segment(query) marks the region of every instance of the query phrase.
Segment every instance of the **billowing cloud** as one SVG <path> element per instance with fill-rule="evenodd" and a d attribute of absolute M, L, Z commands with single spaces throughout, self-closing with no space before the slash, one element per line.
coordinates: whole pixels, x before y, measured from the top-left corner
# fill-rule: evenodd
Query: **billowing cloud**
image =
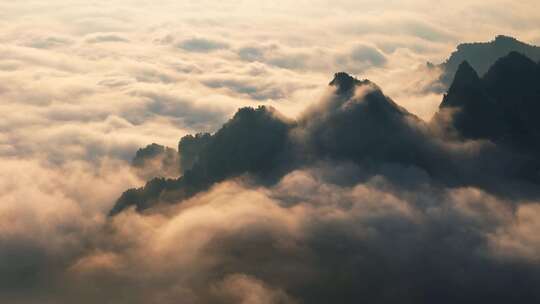
<path fill-rule="evenodd" d="M 128 212 L 116 217 L 102 229 L 102 217 L 80 220 L 88 210 L 64 208 L 62 215 L 70 214 L 69 222 L 78 225 L 65 231 L 67 217 L 58 217 L 54 239 L 41 244 L 19 236 L 12 225 L 2 228 L 3 252 L 31 252 L 28 243 L 35 247 L 35 258 L 21 263 L 21 256 L 13 257 L 20 262 L 7 269 L 16 274 L 22 273 L 20 267 L 27 267 L 27 277 L 12 276 L 6 288 L 16 293 L 2 293 L 2 300 L 37 299 L 54 302 L 79 301 L 87 304 L 107 299 L 120 303 L 144 303 L 157 299 L 164 303 L 176 303 L 179 297 L 193 303 L 281 303 L 326 303 L 338 294 L 342 303 L 356 303 L 359 299 L 378 303 L 399 301 L 414 302 L 420 297 L 428 301 L 449 298 L 467 302 L 471 297 L 485 299 L 495 303 L 516 297 L 532 300 L 538 297 L 532 284 L 537 276 L 538 265 L 528 263 L 536 245 L 528 216 L 533 216 L 537 203 L 530 202 L 519 207 L 519 221 L 515 223 L 511 203 L 474 188 L 442 189 L 424 185 L 421 191 L 410 192 L 397 189 L 385 177 L 377 176 L 355 185 L 338 185 L 333 177 L 336 163 L 291 172 L 272 188 L 255 188 L 241 181 L 231 181 L 217 185 L 211 190 L 180 205 L 168 207 L 157 213 L 144 215 Z M 24 236 L 29 229 L 39 229 L 35 221 L 19 222 L 18 229 Z M 508 243 L 506 233 L 520 233 L 519 242 Z M 44 269 L 38 267 L 47 267 L 48 281 L 38 276 Z M 401 174 L 416 180 L 415 172 Z M 30 210 L 19 209 L 18 218 Z M 440 290 L 435 294 L 429 294 L 429 290 Z M 84 229 L 74 228 L 86 224 Z M 52 263 L 60 257 L 60 263 Z"/>
<path fill-rule="evenodd" d="M 538 191 L 528 153 L 518 156 L 496 142 L 484 139 L 460 140 L 440 136 L 455 112 L 445 113 L 434 127 L 414 117 L 430 120 L 442 100 L 441 91 L 429 89 L 439 78 L 441 70 L 426 68 L 425 62 L 442 63 L 459 42 L 487 41 L 502 33 L 529 43 L 539 43 L 539 16 L 533 1 L 483 0 L 437 3 L 425 0 L 386 1 L 314 0 L 261 2 L 226 0 L 144 2 L 136 0 L 92 1 L 0 1 L 0 215 L 0 302 L 21 304 L 46 303 L 244 303 L 248 304 L 301 303 L 404 303 L 539 302 Z M 183 135 L 217 131 L 238 108 L 263 105 L 277 109 L 263 113 L 263 124 L 246 108 L 239 127 L 219 138 L 201 171 L 216 173 L 210 183 L 195 176 L 191 195 L 159 197 L 163 202 L 140 214 L 129 208 L 112 218 L 107 215 L 122 191 L 143 186 L 149 177 L 178 177 L 183 167 L 170 168 L 170 163 L 182 163 L 191 168 L 199 159 L 198 147 L 187 160 L 174 152 Z M 344 99 L 325 86 L 332 74 L 343 69 L 374 82 Z M 143 165 L 135 168 L 130 163 L 137 150 L 155 142 L 164 152 L 143 150 Z M 361 140 L 345 132 L 349 124 L 361 135 Z M 376 82 L 387 96 L 366 97 L 377 90 Z M 371 115 L 355 116 L 345 111 L 352 108 Z M 248 137 L 256 148 L 244 154 Z M 351 157 L 361 150 L 365 157 Z M 373 119 L 380 114 L 386 123 Z"/>

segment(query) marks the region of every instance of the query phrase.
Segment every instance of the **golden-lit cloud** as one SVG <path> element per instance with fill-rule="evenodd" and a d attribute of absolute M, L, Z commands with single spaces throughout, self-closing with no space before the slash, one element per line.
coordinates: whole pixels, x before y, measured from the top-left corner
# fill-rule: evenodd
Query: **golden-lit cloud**
<path fill-rule="evenodd" d="M 497 34 L 508 34 L 527 42 L 540 44 L 540 7 L 537 1 L 481 0 L 437 3 L 425 0 L 385 1 L 350 0 L 252 1 L 226 0 L 181 1 L 107 0 L 0 1 L 0 302 L 18 303 L 215 303 L 272 304 L 352 302 L 354 298 L 389 300 L 404 298 L 417 300 L 426 295 L 416 293 L 444 285 L 480 298 L 495 289 L 508 288 L 509 301 L 532 289 L 527 284 L 538 281 L 540 248 L 538 234 L 539 202 L 526 196 L 529 185 L 513 184 L 498 175 L 484 177 L 500 182 L 500 191 L 512 188 L 521 193 L 490 193 L 479 186 L 445 185 L 417 167 L 383 163 L 380 174 L 369 175 L 371 168 L 327 159 L 297 167 L 269 184 L 259 184 L 247 175 L 221 182 L 179 204 L 163 204 L 143 214 L 130 209 L 113 218 L 106 216 L 123 190 L 145 184 L 141 176 L 156 176 L 157 172 L 139 172 L 129 165 L 137 149 L 154 142 L 177 149 L 178 139 L 187 134 L 216 131 L 241 106 L 272 105 L 287 117 L 303 121 L 290 135 L 301 147 L 307 146 L 312 129 L 329 126 L 321 124 L 332 105 L 333 90 L 326 88 L 334 73 L 343 70 L 375 82 L 397 103 L 427 122 L 437 110 L 443 95 L 430 89 L 442 71 L 426 67 L 426 62 L 442 63 L 460 42 L 492 40 Z M 450 168 L 469 177 L 468 167 L 496 163 L 480 155 L 494 146 L 488 141 L 447 142 L 429 132 L 423 123 L 411 120 L 399 125 L 413 129 L 412 143 L 435 151 L 437 168 Z M 533 280 L 511 284 L 497 272 Z M 353 102 L 361 102 L 366 92 L 357 91 Z M 466 164 L 457 167 L 448 160 Z"/>

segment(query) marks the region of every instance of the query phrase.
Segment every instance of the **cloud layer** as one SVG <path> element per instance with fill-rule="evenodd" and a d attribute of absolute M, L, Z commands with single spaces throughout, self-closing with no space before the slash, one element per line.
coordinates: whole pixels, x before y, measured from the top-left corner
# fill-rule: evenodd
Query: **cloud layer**
<path fill-rule="evenodd" d="M 279 173 L 269 184 L 244 176 L 219 182 L 178 205 L 163 205 L 144 215 L 128 210 L 113 218 L 106 217 L 116 198 L 127 188 L 143 186 L 144 179 L 163 170 L 161 161 L 151 171 L 137 172 L 128 164 L 138 149 L 153 142 L 175 148 L 180 137 L 190 133 L 215 131 L 241 106 L 271 105 L 290 118 L 298 118 L 318 100 L 328 101 L 325 83 L 335 71 L 346 70 L 376 82 L 404 108 L 426 120 L 435 112 L 442 96 L 425 91 L 440 71 L 425 69 L 425 61 L 442 62 L 460 41 L 488 41 L 498 34 L 508 34 L 530 43 L 540 44 L 540 15 L 535 1 L 463 1 L 458 4 L 419 0 L 395 1 L 235 1 L 162 1 L 158 4 L 140 0 L 84 1 L 0 1 L 0 161 L 3 173 L 0 177 L 0 303 L 179 303 L 235 303 L 258 304 L 291 303 L 356 303 L 363 300 L 373 303 L 537 302 L 538 298 L 540 242 L 538 236 L 539 201 L 533 197 L 499 195 L 481 185 L 442 185 L 414 166 L 385 165 L 374 175 L 370 168 L 338 158 L 319 160 Z M 480 157 L 492 147 L 484 142 L 470 142 L 456 146 L 434 143 L 434 147 L 470 163 L 492 165 L 494 160 Z M 319 128 L 326 118 L 322 113 L 334 105 L 324 103 L 312 106 L 316 120 L 305 122 L 296 139 L 313 140 L 304 135 L 325 131 Z M 510 182 L 501 184 L 501 190 L 527 188 Z M 317 145 L 326 154 L 330 143 L 323 140 Z M 424 131 L 420 126 L 412 134 L 421 137 Z"/>

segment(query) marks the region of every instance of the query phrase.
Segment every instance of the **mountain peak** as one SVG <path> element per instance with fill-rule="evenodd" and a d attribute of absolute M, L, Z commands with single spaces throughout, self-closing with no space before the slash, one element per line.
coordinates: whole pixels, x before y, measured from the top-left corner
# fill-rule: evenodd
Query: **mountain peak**
<path fill-rule="evenodd" d="M 497 35 L 495 38 L 495 43 L 500 43 L 509 42 L 513 43 L 520 42 L 515 38 L 510 36 L 502 35 Z"/>
<path fill-rule="evenodd" d="M 482 81 L 475 70 L 467 61 L 463 61 L 459 66 L 456 72 L 452 83 L 440 106 L 441 108 L 450 107 L 463 107 L 478 99 L 481 95 L 482 87 Z"/>
<path fill-rule="evenodd" d="M 516 51 L 511 51 L 513 52 L 510 52 L 505 56 L 498 59 L 492 67 L 493 68 L 495 68 L 501 65 L 509 65 L 519 67 L 530 67 L 535 65 L 536 63 L 531 59 L 525 55 L 521 53 Z"/>
<path fill-rule="evenodd" d="M 476 83 L 480 81 L 480 79 L 475 69 L 470 65 L 468 61 L 465 60 L 459 65 L 457 70 L 455 74 L 454 81 L 453 85 L 468 84 L 472 84 Z"/>
<path fill-rule="evenodd" d="M 537 65 L 533 60 L 521 53 L 513 51 L 503 57 L 499 58 L 489 70 L 484 79 L 494 86 L 499 86 L 503 83 L 507 83 L 511 82 L 516 84 L 516 88 L 524 86 L 526 84 L 518 81 L 519 80 L 526 82 L 527 79 L 537 79 L 533 76 L 537 74 Z M 535 88 L 536 84 L 534 84 Z"/>
<path fill-rule="evenodd" d="M 345 72 L 339 72 L 334 75 L 334 79 L 329 83 L 330 86 L 334 86 L 338 89 L 338 93 L 344 93 L 349 91 L 355 87 L 359 85 L 366 84 L 370 81 L 366 80 L 361 81 Z"/>
<path fill-rule="evenodd" d="M 509 54 L 497 60 L 484 77 L 484 82 L 492 91 L 496 93 L 497 99 L 506 100 L 507 104 L 511 100 L 522 100 L 531 98 L 538 95 L 538 84 L 540 80 L 540 72 L 535 61 L 519 52 L 510 52 Z M 532 98 L 537 99 L 538 97 Z"/>

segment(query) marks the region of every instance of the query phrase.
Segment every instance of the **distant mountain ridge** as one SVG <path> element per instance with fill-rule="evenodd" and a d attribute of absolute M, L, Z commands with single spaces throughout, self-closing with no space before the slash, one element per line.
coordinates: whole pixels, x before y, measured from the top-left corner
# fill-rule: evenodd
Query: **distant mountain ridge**
<path fill-rule="evenodd" d="M 540 61 L 540 47 L 528 44 L 511 37 L 503 35 L 499 35 L 494 40 L 487 42 L 465 43 L 458 45 L 457 48 L 445 62 L 439 65 L 443 72 L 441 79 L 442 84 L 447 88 L 451 84 L 455 74 L 459 66 L 463 61 L 467 61 L 477 73 L 481 76 L 488 72 L 489 68 L 500 58 L 507 55 L 512 52 L 518 52 L 528 57 L 536 62 Z"/>

